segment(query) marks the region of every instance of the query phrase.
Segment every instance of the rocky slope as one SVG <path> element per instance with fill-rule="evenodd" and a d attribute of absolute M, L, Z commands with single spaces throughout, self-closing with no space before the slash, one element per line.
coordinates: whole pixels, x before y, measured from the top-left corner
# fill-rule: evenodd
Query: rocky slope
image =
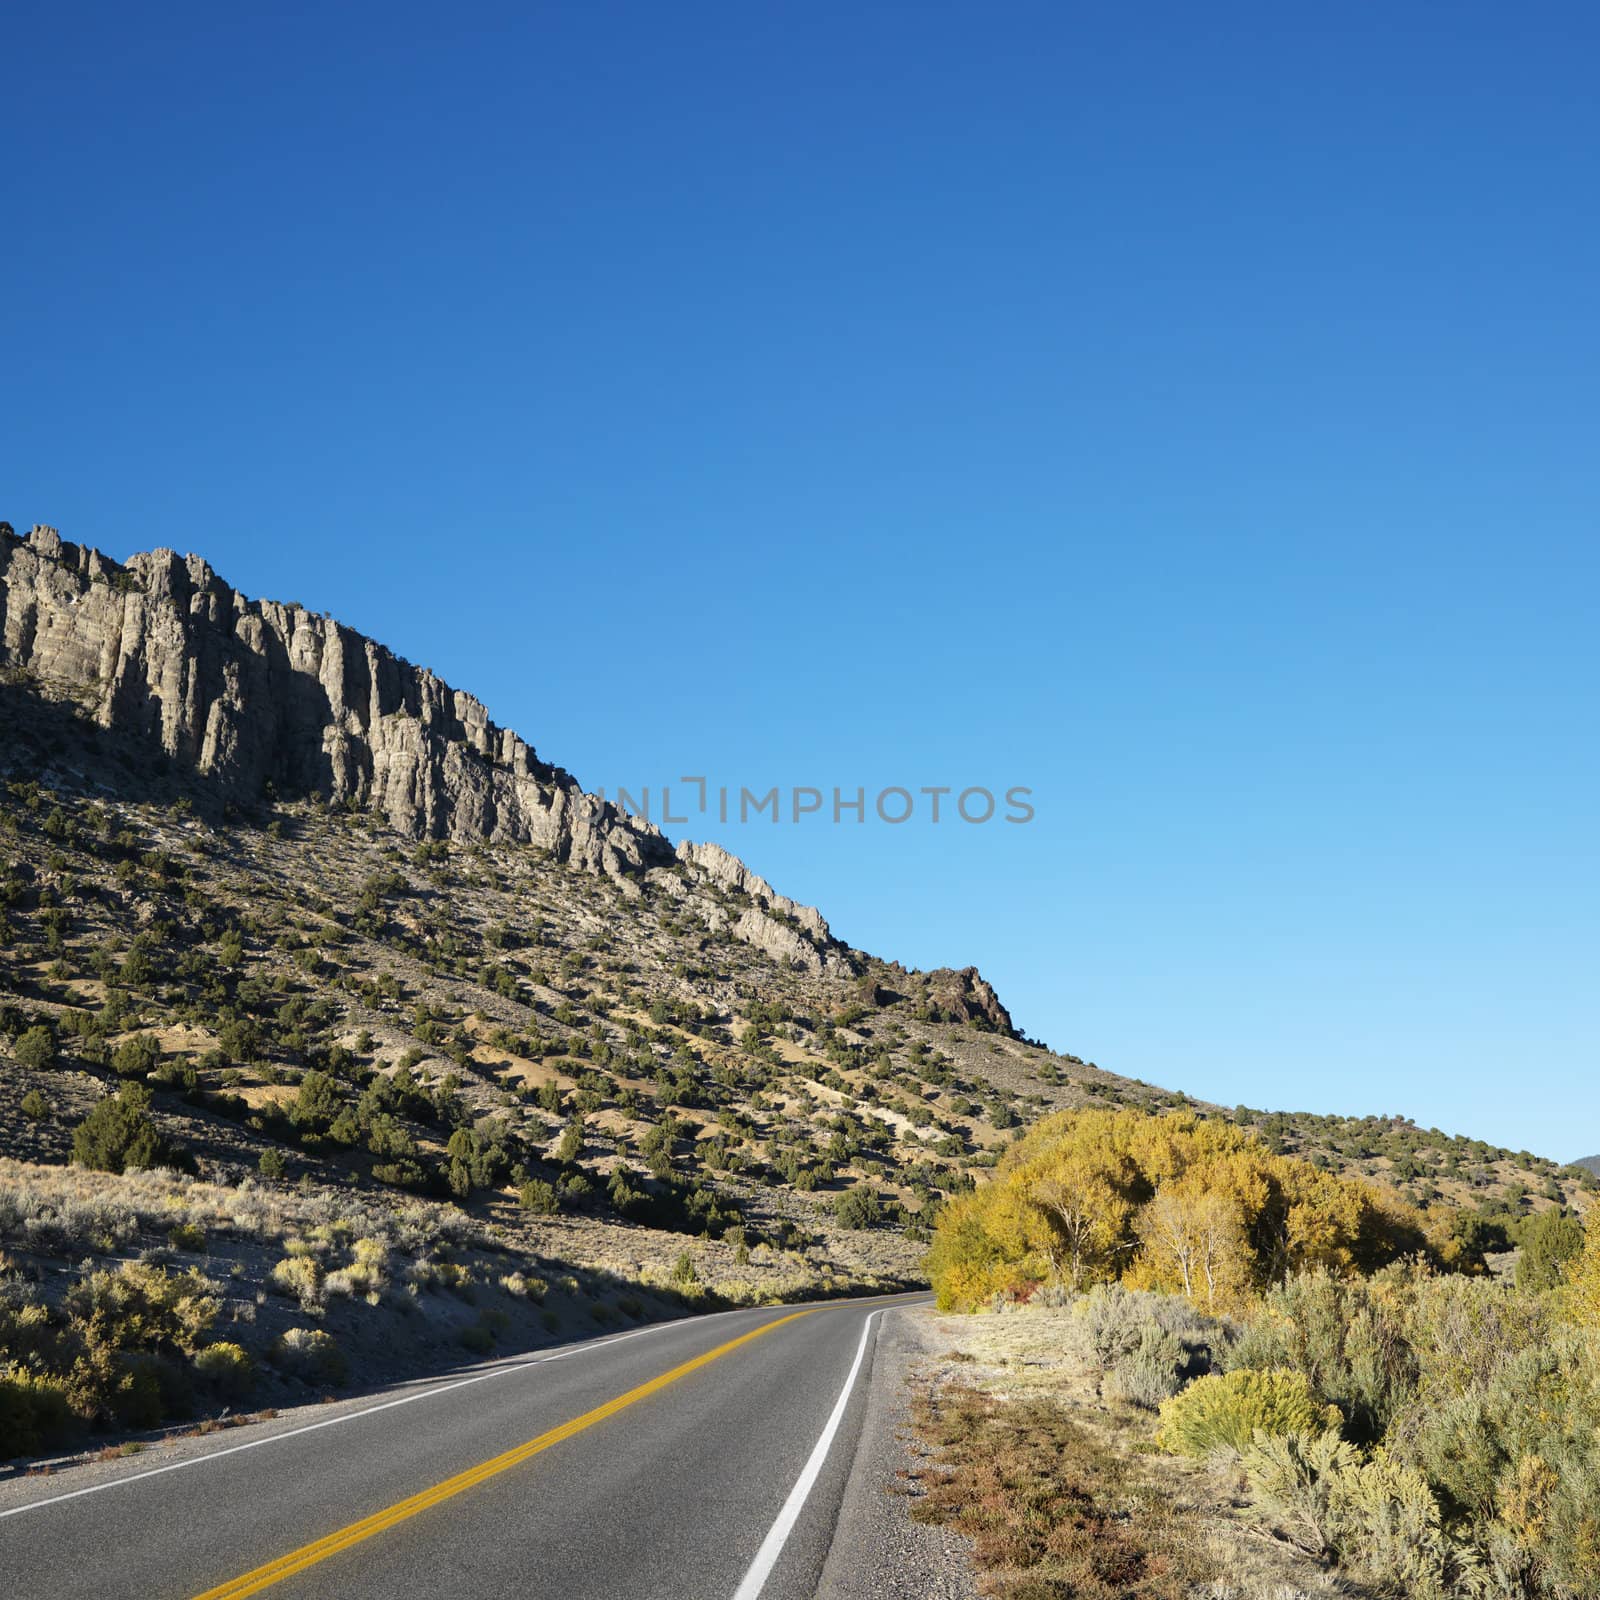
<path fill-rule="evenodd" d="M 749 900 L 731 931 L 746 942 L 815 970 L 849 971 L 852 963 L 817 910 L 793 903 L 715 844 L 671 846 L 655 827 L 586 792 L 568 772 L 540 760 L 531 745 L 491 721 L 482 703 L 330 618 L 297 606 L 248 599 L 222 580 L 204 560 L 163 549 L 131 556 L 125 566 L 37 525 L 24 540 L 0 524 L 0 663 L 15 684 L 81 710 L 96 726 L 146 740 L 233 802 L 252 806 L 275 794 L 322 799 L 378 812 L 398 831 L 416 838 L 532 844 L 577 867 L 625 879 L 674 861 Z"/>

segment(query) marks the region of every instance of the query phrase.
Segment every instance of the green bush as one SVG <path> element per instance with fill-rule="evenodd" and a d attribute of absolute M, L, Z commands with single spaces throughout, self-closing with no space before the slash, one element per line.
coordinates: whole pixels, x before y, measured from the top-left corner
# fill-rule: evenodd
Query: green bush
<path fill-rule="evenodd" d="M 287 1163 L 283 1153 L 275 1148 L 269 1147 L 263 1150 L 258 1160 L 258 1170 L 262 1177 L 272 1180 L 281 1180 L 286 1175 Z"/>
<path fill-rule="evenodd" d="M 290 1328 L 274 1344 L 271 1351 L 272 1362 L 283 1370 L 313 1385 L 338 1385 L 344 1382 L 347 1371 L 347 1361 L 331 1335 L 320 1329 Z"/>
<path fill-rule="evenodd" d="M 836 1195 L 833 1202 L 834 1213 L 841 1225 L 850 1229 L 868 1229 L 881 1219 L 882 1209 L 877 1191 L 863 1184 L 858 1184 Z"/>
<path fill-rule="evenodd" d="M 531 1179 L 519 1189 L 519 1203 L 523 1209 L 535 1215 L 550 1215 L 559 1211 L 559 1201 L 555 1188 L 543 1179 Z"/>
<path fill-rule="evenodd" d="M 1202 1457 L 1214 1449 L 1227 1447 L 1241 1452 L 1249 1447 L 1257 1431 L 1270 1435 L 1294 1431 L 1315 1432 L 1338 1426 L 1343 1419 L 1336 1407 L 1319 1405 L 1304 1375 L 1284 1370 L 1263 1371 L 1243 1368 L 1200 1378 L 1181 1393 L 1161 1403 L 1157 1443 L 1171 1453 Z"/>
<path fill-rule="evenodd" d="M 157 1353 L 136 1352 L 122 1354 L 115 1359 L 118 1376 L 106 1399 L 110 1414 L 122 1427 L 141 1429 L 154 1427 L 169 1417 L 190 1415 L 193 1397 L 187 1369 L 170 1358 Z"/>
<path fill-rule="evenodd" d="M 49 1114 L 49 1104 L 36 1089 L 25 1094 L 20 1103 L 20 1109 L 24 1115 L 35 1121 L 44 1120 Z"/>
<path fill-rule="evenodd" d="M 135 1033 L 121 1041 L 117 1046 L 112 1057 L 113 1070 L 121 1077 L 129 1079 L 143 1079 L 160 1063 L 160 1049 L 155 1037 L 146 1033 Z"/>
<path fill-rule="evenodd" d="M 1564 1210 L 1552 1208 L 1540 1212 L 1528 1221 L 1522 1232 L 1516 1274 L 1517 1287 L 1535 1292 L 1553 1289 L 1562 1282 L 1564 1265 L 1582 1253 L 1584 1238 L 1582 1222 Z"/>
<path fill-rule="evenodd" d="M 320 1131 L 329 1127 L 340 1111 L 342 1104 L 337 1087 L 331 1077 L 324 1072 L 310 1071 L 302 1078 L 296 1097 L 289 1110 L 290 1119 L 297 1126 Z"/>
<path fill-rule="evenodd" d="M 1280 1530 L 1318 1559 L 1334 1558 L 1379 1591 L 1413 1600 L 1448 1600 L 1467 1592 L 1482 1592 L 1474 1580 L 1481 1574 L 1479 1556 L 1446 1532 L 1440 1506 L 1423 1475 L 1385 1456 L 1369 1460 L 1335 1432 L 1297 1432 L 1258 1435 L 1243 1455 L 1243 1468 L 1252 1487 Z"/>
<path fill-rule="evenodd" d="M 1600 1594 L 1600 1353 L 1593 1333 L 1561 1328 L 1477 1372 L 1453 1392 L 1427 1392 L 1397 1421 L 1386 1444 L 1395 1458 L 1423 1474 L 1442 1503 L 1447 1517 L 1473 1530 L 1474 1539 L 1502 1566 L 1525 1567 L 1539 1578 L 1531 1592 L 1564 1596 Z"/>
<path fill-rule="evenodd" d="M 76 1422 L 62 1381 L 13 1365 L 0 1372 L 0 1458 L 31 1454 L 60 1443 L 70 1432 Z"/>
<path fill-rule="evenodd" d="M 1268 1295 L 1238 1341 L 1224 1356 L 1225 1366 L 1291 1370 L 1303 1374 L 1320 1400 L 1337 1406 L 1346 1420 L 1346 1433 L 1361 1443 L 1376 1441 L 1416 1390 L 1420 1364 L 1408 1332 L 1408 1307 L 1417 1292 L 1416 1283 L 1347 1281 L 1319 1273 L 1304 1275 Z"/>
<path fill-rule="evenodd" d="M 480 1321 L 463 1328 L 458 1335 L 458 1342 L 466 1349 L 474 1354 L 485 1355 L 491 1352 L 494 1347 L 496 1340 L 494 1329 Z"/>
<path fill-rule="evenodd" d="M 183 1155 L 161 1137 L 149 1113 L 151 1094 L 146 1086 L 129 1082 L 117 1093 L 100 1100 L 73 1132 L 73 1161 L 82 1166 L 115 1173 L 161 1166 L 181 1167 L 186 1164 Z"/>
<path fill-rule="evenodd" d="M 22 1033 L 14 1047 L 14 1053 L 19 1063 L 32 1070 L 43 1070 L 52 1064 L 56 1055 L 56 1043 L 53 1035 L 48 1028 L 41 1026 L 32 1026 Z"/>
<path fill-rule="evenodd" d="M 557 1146 L 555 1159 L 564 1165 L 575 1163 L 583 1150 L 585 1127 L 581 1117 L 574 1117 L 565 1128 Z"/>

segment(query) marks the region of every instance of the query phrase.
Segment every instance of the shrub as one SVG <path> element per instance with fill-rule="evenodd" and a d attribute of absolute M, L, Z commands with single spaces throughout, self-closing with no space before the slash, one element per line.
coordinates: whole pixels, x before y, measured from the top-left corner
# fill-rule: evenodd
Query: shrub
<path fill-rule="evenodd" d="M 50 1030 L 43 1026 L 32 1026 L 22 1033 L 14 1047 L 14 1053 L 19 1063 L 32 1070 L 43 1070 L 53 1063 L 56 1053 L 56 1041 Z"/>
<path fill-rule="evenodd" d="M 205 1347 L 196 1353 L 191 1364 L 197 1377 L 206 1389 L 228 1400 L 242 1400 L 252 1389 L 254 1382 L 254 1361 L 239 1344 L 223 1341 Z"/>
<path fill-rule="evenodd" d="M 50 1331 L 35 1325 L 21 1329 L 35 1347 L 30 1360 L 56 1366 L 68 1404 L 84 1419 L 113 1419 L 126 1426 L 143 1427 L 188 1410 L 192 1396 L 186 1357 L 200 1346 L 219 1310 L 212 1285 L 196 1271 L 175 1275 L 147 1262 L 126 1262 L 116 1269 L 92 1272 L 70 1287 L 61 1304 L 60 1316 L 67 1326 Z M 39 1340 L 47 1330 L 55 1334 L 44 1348 Z M 34 1309 L 24 1307 L 23 1322 Z"/>
<path fill-rule="evenodd" d="M 882 1211 L 877 1191 L 863 1184 L 858 1184 L 836 1195 L 833 1204 L 834 1213 L 841 1225 L 850 1229 L 868 1229 L 880 1220 Z"/>
<path fill-rule="evenodd" d="M 1218 1447 L 1244 1452 L 1257 1431 L 1270 1435 L 1293 1431 L 1318 1432 L 1338 1425 L 1343 1420 L 1336 1407 L 1319 1405 L 1305 1377 L 1295 1371 L 1239 1369 L 1198 1379 L 1183 1392 L 1161 1403 L 1157 1443 L 1171 1453 L 1202 1457 Z"/>
<path fill-rule="evenodd" d="M 481 1321 L 463 1328 L 458 1335 L 458 1342 L 466 1349 L 474 1354 L 485 1355 L 493 1350 L 496 1340 L 494 1330 Z"/>
<path fill-rule="evenodd" d="M 1087 1346 L 1086 1355 L 1091 1364 L 1106 1371 L 1137 1349 L 1147 1328 L 1153 1323 L 1158 1296 L 1144 1292 L 1131 1292 L 1115 1284 L 1098 1286 L 1074 1302 L 1075 1326 Z"/>
<path fill-rule="evenodd" d="M 45 1099 L 36 1089 L 25 1094 L 20 1103 L 20 1109 L 24 1115 L 35 1121 L 43 1120 L 49 1113 L 49 1106 Z"/>
<path fill-rule="evenodd" d="M 1396 1421 L 1386 1445 L 1392 1457 L 1425 1476 L 1449 1519 L 1468 1527 L 1497 1564 L 1539 1575 L 1533 1592 L 1563 1596 L 1600 1594 L 1600 1382 L 1596 1382 L 1597 1350 L 1591 1335 L 1559 1329 L 1521 1348 L 1504 1351 L 1497 1363 L 1485 1363 L 1454 1390 L 1427 1387 Z"/>
<path fill-rule="evenodd" d="M 219 1047 L 230 1060 L 241 1062 L 253 1062 L 258 1060 L 262 1053 L 262 1039 L 260 1027 L 247 1017 L 228 1022 L 219 1033 Z"/>
<path fill-rule="evenodd" d="M 526 1276 L 520 1269 L 500 1278 L 500 1285 L 507 1293 L 519 1298 L 526 1298 L 536 1303 L 542 1303 L 548 1290 L 548 1284 L 542 1278 Z"/>
<path fill-rule="evenodd" d="M 581 1117 L 574 1117 L 566 1126 L 558 1143 L 554 1158 L 565 1166 L 577 1161 L 583 1149 L 585 1128 Z"/>
<path fill-rule="evenodd" d="M 60 1442 L 71 1430 L 75 1421 L 63 1383 L 58 1379 L 34 1373 L 14 1364 L 0 1372 L 0 1458 L 34 1453 Z"/>
<path fill-rule="evenodd" d="M 271 1358 L 280 1369 L 315 1385 L 338 1385 L 344 1382 L 347 1370 L 347 1360 L 330 1334 L 320 1329 L 290 1328 L 273 1344 Z"/>
<path fill-rule="evenodd" d="M 297 1126 L 320 1130 L 328 1127 L 341 1109 L 340 1096 L 332 1078 L 324 1072 L 310 1071 L 302 1078 L 295 1100 L 289 1110 L 290 1119 Z"/>
<path fill-rule="evenodd" d="M 193 1223 L 179 1223 L 170 1228 L 167 1235 L 168 1243 L 172 1249 L 195 1253 L 203 1251 L 206 1245 L 206 1237 L 204 1229 Z"/>
<path fill-rule="evenodd" d="M 1384 1285 L 1342 1281 L 1325 1273 L 1305 1275 L 1270 1293 L 1226 1357 L 1225 1365 L 1263 1369 L 1290 1369 L 1304 1375 L 1321 1401 L 1337 1405 L 1345 1418 L 1349 1435 L 1361 1442 L 1376 1441 L 1416 1389 L 1420 1362 L 1407 1334 L 1407 1307 L 1418 1291 L 1418 1284 L 1395 1281 Z"/>
<path fill-rule="evenodd" d="M 380 1239 L 363 1238 L 355 1241 L 351 1262 L 347 1266 L 329 1274 L 323 1283 L 326 1294 L 344 1296 L 359 1295 L 372 1305 L 377 1305 L 388 1282 L 388 1248 Z"/>
<path fill-rule="evenodd" d="M 1119 1285 L 1101 1285 L 1072 1302 L 1071 1340 L 1077 1347 L 1076 1354 L 1084 1365 L 1103 1374 L 1106 1396 L 1151 1409 L 1179 1392 L 1186 1381 L 1208 1371 L 1233 1336 L 1231 1325 L 1199 1313 L 1181 1297 L 1125 1289 Z M 1036 1299 L 1055 1304 L 1057 1294 L 1047 1287 Z"/>
<path fill-rule="evenodd" d="M 1561 1283 L 1565 1266 L 1582 1252 L 1584 1239 L 1583 1228 L 1577 1218 L 1560 1209 L 1549 1209 L 1540 1212 L 1530 1219 L 1521 1237 L 1516 1276 L 1517 1287 L 1536 1292 L 1555 1288 Z"/>
<path fill-rule="evenodd" d="M 277 1292 L 297 1299 L 302 1309 L 310 1313 L 320 1313 L 326 1304 L 322 1268 L 314 1257 L 301 1255 L 286 1257 L 274 1265 L 269 1275 L 269 1283 Z"/>
<path fill-rule="evenodd" d="M 185 1166 L 185 1157 L 161 1137 L 149 1113 L 150 1091 L 145 1086 L 129 1082 L 118 1092 L 99 1101 L 73 1132 L 73 1161 L 82 1166 L 115 1173 L 161 1166 Z"/>
<path fill-rule="evenodd" d="M 1202 1371 L 1233 1338 L 1232 1325 L 1200 1313 L 1181 1297 L 1129 1290 L 1114 1284 L 1098 1286 L 1073 1302 L 1075 1325 L 1087 1346 L 1087 1358 L 1100 1370 L 1108 1370 L 1139 1347 L 1151 1327 L 1176 1336 L 1187 1348 L 1196 1367 Z"/>
<path fill-rule="evenodd" d="M 144 1079 L 160 1063 L 160 1050 L 156 1039 L 148 1033 L 135 1033 L 122 1040 L 117 1046 L 112 1057 L 112 1067 L 119 1077 L 134 1079 Z"/>
<path fill-rule="evenodd" d="M 559 1201 L 556 1190 L 550 1183 L 541 1179 L 533 1179 L 523 1184 L 519 1192 L 519 1203 L 523 1209 L 535 1215 L 549 1215 L 559 1211 Z"/>
<path fill-rule="evenodd" d="M 1284 1533 L 1317 1558 L 1336 1557 L 1356 1575 L 1383 1591 L 1416 1600 L 1449 1600 L 1463 1593 L 1463 1582 L 1477 1575 L 1478 1558 L 1446 1533 L 1439 1504 L 1423 1475 L 1383 1455 L 1365 1461 L 1357 1448 L 1332 1431 L 1313 1433 L 1294 1431 L 1278 1434 L 1258 1433 L 1241 1461 L 1251 1486 Z"/>
<path fill-rule="evenodd" d="M 272 1180 L 281 1180 L 286 1175 L 287 1163 L 283 1153 L 275 1148 L 269 1147 L 262 1151 L 258 1161 L 258 1170 L 262 1177 Z"/>
<path fill-rule="evenodd" d="M 1153 1411 L 1181 1390 L 1192 1357 L 1189 1349 L 1178 1336 L 1153 1325 L 1147 1325 L 1136 1347 L 1119 1358 L 1112 1367 L 1106 1381 L 1108 1394 Z"/>
<path fill-rule="evenodd" d="M 114 1270 L 96 1271 L 74 1284 L 65 1297 L 64 1306 L 91 1343 L 114 1351 L 163 1350 L 186 1354 L 198 1349 L 221 1309 L 212 1284 L 196 1269 L 178 1275 L 144 1262 L 124 1262 Z"/>

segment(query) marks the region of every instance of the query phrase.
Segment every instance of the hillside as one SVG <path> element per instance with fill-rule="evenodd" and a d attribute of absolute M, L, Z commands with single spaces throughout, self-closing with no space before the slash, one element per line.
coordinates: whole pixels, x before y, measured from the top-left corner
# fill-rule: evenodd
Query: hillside
<path fill-rule="evenodd" d="M 918 1281 L 932 1208 L 980 1178 L 1025 1122 L 1072 1105 L 1187 1106 L 1253 1125 L 1272 1146 L 1397 1187 L 1417 1204 L 1456 1206 L 1477 1247 L 1503 1246 L 1523 1214 L 1574 1198 L 1580 1177 L 1545 1160 L 1383 1119 L 1354 1120 L 1204 1107 L 1027 1040 L 974 968 L 913 972 L 842 944 L 819 912 L 789 900 L 716 845 L 674 843 L 588 794 L 464 695 L 322 616 L 237 595 L 202 562 L 159 552 L 118 565 L 39 529 L 24 542 L 0 526 L 0 1073 L 7 1091 L 0 1105 L 0 1273 L 18 1294 L 59 1310 L 89 1264 L 198 1265 L 216 1288 L 224 1328 L 281 1386 L 319 1379 L 303 1348 L 330 1329 L 364 1376 L 712 1297 L 733 1302 Z M 102 1166 L 152 1164 L 136 1177 L 69 1167 L 75 1143 Z"/>

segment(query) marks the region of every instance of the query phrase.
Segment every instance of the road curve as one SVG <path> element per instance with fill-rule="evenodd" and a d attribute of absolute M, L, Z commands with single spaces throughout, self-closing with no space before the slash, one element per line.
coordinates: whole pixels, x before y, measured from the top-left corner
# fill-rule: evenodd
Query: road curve
<path fill-rule="evenodd" d="M 9 1600 L 245 1600 L 360 1600 L 424 1594 L 431 1600 L 619 1600 L 815 1600 L 850 1468 L 883 1317 L 927 1297 L 901 1296 L 733 1312 L 663 1324 L 500 1363 L 463 1381 L 441 1380 L 330 1413 L 217 1436 L 183 1455 L 143 1454 L 82 1480 L 79 1473 L 16 1481 L 0 1499 L 0 1589 Z"/>

